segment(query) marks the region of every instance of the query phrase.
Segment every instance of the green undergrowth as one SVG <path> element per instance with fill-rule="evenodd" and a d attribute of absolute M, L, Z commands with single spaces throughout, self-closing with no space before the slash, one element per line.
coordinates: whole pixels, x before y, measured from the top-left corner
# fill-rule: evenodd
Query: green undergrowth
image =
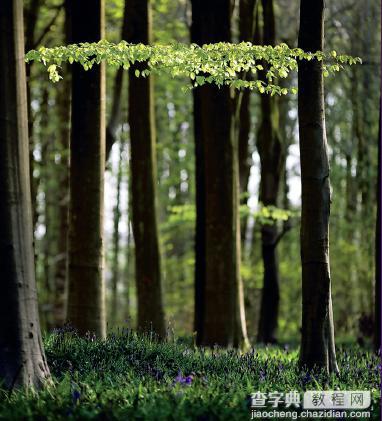
<path fill-rule="evenodd" d="M 339 376 L 309 373 L 297 367 L 298 350 L 275 347 L 259 347 L 243 353 L 232 350 L 194 348 L 185 341 L 175 341 L 162 343 L 126 330 L 108 336 L 107 341 L 99 341 L 92 338 L 78 338 L 74 332 L 60 331 L 45 337 L 46 352 L 53 378 L 53 384 L 39 392 L 24 391 L 0 392 L 0 420 L 35 419 L 42 420 L 80 419 L 123 420 L 249 420 L 251 415 L 251 392 L 281 392 L 313 390 L 372 390 L 372 419 L 378 419 L 380 372 L 380 361 L 377 355 L 358 347 L 343 347 L 338 349 L 338 360 L 341 372 Z"/>

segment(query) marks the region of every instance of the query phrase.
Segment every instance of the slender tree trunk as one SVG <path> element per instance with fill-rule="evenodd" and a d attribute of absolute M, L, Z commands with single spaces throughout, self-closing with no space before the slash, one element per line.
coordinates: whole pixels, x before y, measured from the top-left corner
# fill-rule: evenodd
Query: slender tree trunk
<path fill-rule="evenodd" d="M 112 271 L 111 288 L 112 290 L 110 316 L 111 322 L 111 326 L 115 326 L 117 321 L 118 307 L 118 293 L 117 291 L 120 274 L 119 264 L 120 248 L 120 241 L 119 226 L 121 217 L 120 202 L 121 191 L 122 173 L 122 157 L 123 145 L 121 141 L 120 143 L 118 165 L 117 171 L 116 188 L 116 200 L 115 205 L 113 211 L 113 241 L 112 239 L 113 249 Z"/>
<path fill-rule="evenodd" d="M 113 97 L 111 110 L 111 114 L 107 125 L 106 132 L 106 160 L 108 160 L 113 145 L 116 141 L 116 133 L 120 119 L 122 94 L 123 90 L 123 85 L 124 71 L 123 67 L 118 67 L 115 77 L 113 91 Z M 128 9 L 128 3 L 129 2 L 125 1 L 123 22 L 122 26 L 121 35 L 121 40 L 129 40 L 130 35 L 129 18 L 127 13 Z"/>
<path fill-rule="evenodd" d="M 151 77 L 147 78 L 136 78 L 134 74 L 136 69 L 143 70 L 146 64 L 142 63 L 129 70 L 129 117 L 131 148 L 132 216 L 132 222 L 135 245 L 135 271 L 137 288 L 138 308 L 138 329 L 145 331 L 153 331 L 161 337 L 165 337 L 165 326 L 163 305 L 162 300 L 159 239 L 157 218 L 156 165 L 156 135 L 155 130 L 153 81 Z M 151 40 L 151 16 L 149 0 L 126 0 L 130 25 L 131 35 L 129 42 L 149 44 Z"/>
<path fill-rule="evenodd" d="M 131 228 L 130 219 L 127 222 L 127 236 L 125 254 L 124 276 L 124 280 L 125 292 L 124 296 L 125 302 L 123 313 L 125 320 L 130 322 L 131 314 L 130 283 L 130 279 L 131 273 L 130 269 L 131 255 L 131 241 L 132 237 L 131 232 Z"/>
<path fill-rule="evenodd" d="M 68 264 L 68 227 L 69 205 L 69 159 L 70 137 L 70 117 L 71 95 L 71 69 L 67 64 L 65 67 L 65 76 L 61 83 L 61 89 L 58 94 L 57 99 L 57 106 L 60 119 L 59 138 L 60 162 L 58 169 L 59 173 L 57 177 L 59 182 L 58 197 L 59 208 L 58 211 L 59 217 L 57 239 L 57 261 L 55 267 L 55 284 L 53 310 L 54 322 L 55 326 L 62 326 L 66 319 L 67 282 L 68 278 L 67 274 Z M 70 43 L 71 35 L 70 9 L 69 11 L 70 0 L 65 0 L 65 17 L 64 30 L 66 43 Z"/>
<path fill-rule="evenodd" d="M 52 327 L 52 308 L 51 304 L 53 300 L 52 277 L 52 262 L 55 255 L 56 242 L 55 240 L 57 215 L 55 213 L 55 195 L 57 188 L 55 184 L 54 169 L 55 164 L 50 159 L 52 152 L 53 142 L 48 129 L 49 113 L 49 87 L 46 85 L 42 88 L 40 108 L 41 113 L 40 128 L 40 136 L 39 140 L 41 153 L 41 162 L 39 190 L 44 193 L 43 209 L 41 213 L 43 220 L 45 231 L 40 252 L 43 269 L 41 286 L 42 286 L 44 293 L 43 299 L 40 295 L 40 317 L 41 326 L 49 331 Z"/>
<path fill-rule="evenodd" d="M 299 87 L 298 102 L 302 195 L 301 232 L 302 290 L 302 332 L 300 356 L 300 364 L 309 368 L 318 367 L 333 373 L 338 371 L 335 352 L 331 292 L 331 285 L 329 259 L 329 220 L 331 196 L 330 190 L 328 150 L 325 125 L 324 90 L 322 67 L 322 62 L 314 61 L 300 61 L 298 79 Z M 300 19 L 299 47 L 306 51 L 323 50 L 324 32 L 324 0 L 301 0 Z"/>
<path fill-rule="evenodd" d="M 104 65 L 100 64 L 85 72 L 80 65 L 72 65 L 72 97 L 70 163 L 70 199 L 69 222 L 69 270 L 68 321 L 83 334 L 89 331 L 102 338 L 106 333 L 105 318 L 103 260 L 103 197 L 105 157 L 105 94 Z M 76 43 L 81 42 L 95 42 L 103 38 L 104 0 L 90 0 L 76 1 L 72 0 L 70 5 L 72 24 L 72 41 Z"/>
<path fill-rule="evenodd" d="M 382 175 L 381 160 L 382 156 L 381 145 L 381 134 L 382 116 L 381 112 L 382 106 L 382 99 L 380 99 L 379 131 L 378 140 L 378 156 L 377 189 L 377 216 L 376 221 L 375 244 L 375 295 L 374 299 L 375 303 L 374 308 L 374 346 L 376 350 L 381 349 L 381 256 L 381 203 L 380 205 L 381 197 L 381 179 Z"/>
<path fill-rule="evenodd" d="M 284 158 L 284 153 L 279 134 L 279 115 L 278 104 L 275 98 L 268 95 L 261 95 L 261 104 L 262 118 L 258 136 L 257 144 L 261 165 L 260 200 L 265 206 L 277 206 L 280 187 L 280 182 Z M 272 225 L 263 225 L 261 230 L 262 253 L 264 273 L 258 334 L 258 342 L 271 343 L 276 342 L 276 335 L 279 307 L 279 278 L 278 261 L 276 249 L 276 241 L 278 234 L 278 228 L 276 223 Z M 273 0 L 262 0 L 263 16 L 263 45 L 275 45 L 275 20 L 273 6 Z M 260 72 L 259 77 L 265 79 L 265 74 Z"/>
<path fill-rule="evenodd" d="M 238 156 L 239 170 L 240 200 L 240 204 L 247 204 L 247 199 L 246 195 L 248 188 L 248 184 L 252 160 L 250 154 L 249 142 L 251 127 L 250 102 L 251 92 L 247 89 L 236 95 L 242 95 L 239 104 L 239 114 L 238 112 L 239 121 L 237 121 L 238 131 Z M 240 0 L 239 5 L 239 40 L 247 42 L 256 42 L 254 23 L 255 23 L 255 9 L 257 15 L 257 0 Z M 241 237 L 242 245 L 245 245 L 245 238 L 247 223 L 247 217 L 241 222 Z M 248 80 L 249 75 L 246 75 Z"/>
<path fill-rule="evenodd" d="M 33 132 L 34 130 L 32 110 L 31 85 L 31 71 L 33 62 L 29 62 L 26 66 L 27 94 L 27 106 L 28 118 L 29 150 L 31 190 L 31 194 L 33 217 L 33 226 L 35 229 L 38 217 L 37 194 L 39 181 L 34 176 L 33 174 L 35 166 L 34 151 L 34 139 Z M 42 1 L 40 0 L 31 0 L 28 8 L 25 12 L 25 51 L 28 51 L 34 48 L 36 28 Z"/>
<path fill-rule="evenodd" d="M 240 281 L 240 230 L 238 208 L 239 179 L 238 174 L 238 150 L 234 135 L 234 106 L 229 89 L 204 86 L 194 91 L 194 118 L 195 122 L 197 213 L 196 231 L 195 308 L 195 326 L 198 344 L 210 345 L 235 346 L 247 340 L 244 310 L 244 301 L 242 285 Z M 192 17 L 191 41 L 199 44 L 231 40 L 230 21 L 232 4 L 229 0 L 220 1 L 214 0 L 207 1 L 196 0 L 192 2 Z"/>
<path fill-rule="evenodd" d="M 3 0 L 0 4 L 0 175 L 0 257 L 1 288 L 0 301 L 0 378 L 8 389 L 17 385 L 38 387 L 50 376 L 42 345 L 36 292 L 33 244 L 32 220 L 28 144 L 26 79 L 24 57 L 23 10 L 21 0 Z"/>
<path fill-rule="evenodd" d="M 238 136 L 239 138 L 238 143 L 239 170 L 240 192 L 242 194 L 247 192 L 247 187 L 250 173 L 251 161 L 249 151 L 249 139 L 251 126 L 250 105 L 250 98 L 251 92 L 247 89 L 241 93 L 242 97 L 240 103 Z M 255 33 L 254 35 L 255 29 L 254 27 L 255 19 L 254 13 L 257 8 L 257 0 L 240 0 L 239 7 L 239 41 L 250 42 L 254 41 Z"/>

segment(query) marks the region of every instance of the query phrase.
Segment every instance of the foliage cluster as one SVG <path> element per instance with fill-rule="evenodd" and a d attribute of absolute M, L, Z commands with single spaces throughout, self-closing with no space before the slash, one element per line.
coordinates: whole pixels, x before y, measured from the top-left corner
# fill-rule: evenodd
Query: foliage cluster
<path fill-rule="evenodd" d="M 360 63 L 362 59 L 344 55 L 337 55 L 335 50 L 328 54 L 320 51 L 314 53 L 306 52 L 299 48 L 292 49 L 283 43 L 274 47 L 270 46 L 254 45 L 248 42 L 244 42 L 237 44 L 225 43 L 207 44 L 202 46 L 181 44 L 159 45 L 130 44 L 125 41 L 115 44 L 102 39 L 97 43 L 85 43 L 49 48 L 42 47 L 38 50 L 33 50 L 27 53 L 26 58 L 27 62 L 34 60 L 43 63 L 47 68 L 50 79 L 54 82 L 58 82 L 61 77 L 58 72 L 58 68 L 63 63 L 80 63 L 86 71 L 91 69 L 94 64 L 99 64 L 103 61 L 112 66 L 128 69 L 137 62 L 147 62 L 147 68 L 143 70 L 135 69 L 135 76 L 147 77 L 151 72 L 162 73 L 170 73 L 172 77 L 189 77 L 194 87 L 200 86 L 205 84 L 228 85 L 238 89 L 244 88 L 274 95 L 285 95 L 289 92 L 296 93 L 298 89 L 282 87 L 274 80 L 286 78 L 290 72 L 298 69 L 298 60 L 316 60 L 323 63 L 323 73 L 326 77 L 331 73 L 340 71 L 346 64 L 350 65 Z M 246 80 L 243 74 L 250 72 L 254 74 L 259 70 L 266 70 L 266 80 Z"/>

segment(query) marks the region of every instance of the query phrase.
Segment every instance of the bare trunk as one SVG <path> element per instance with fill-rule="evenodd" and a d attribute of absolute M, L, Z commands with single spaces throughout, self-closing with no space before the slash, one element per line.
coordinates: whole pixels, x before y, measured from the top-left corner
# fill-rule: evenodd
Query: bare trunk
<path fill-rule="evenodd" d="M 247 193 L 252 159 L 250 153 L 249 142 L 251 127 L 250 102 L 251 93 L 248 89 L 236 94 L 241 96 L 238 106 L 239 106 L 238 120 L 236 123 L 238 127 L 238 160 L 239 170 L 240 200 L 240 204 L 246 204 L 247 200 L 246 193 Z M 257 0 L 240 0 L 239 7 L 239 40 L 247 42 L 255 42 L 254 37 L 255 10 L 257 11 Z M 246 217 L 241 224 L 241 239 L 243 246 L 245 242 L 245 238 L 247 222 Z M 248 73 L 245 78 L 249 79 Z"/>
<path fill-rule="evenodd" d="M 125 291 L 124 298 L 125 303 L 123 311 L 124 320 L 130 322 L 131 314 L 131 310 L 130 287 L 130 281 L 131 273 L 130 269 L 131 255 L 131 244 L 132 240 L 130 219 L 127 223 L 127 236 L 125 254 L 125 263 L 123 272 L 124 276 L 124 287 Z"/>
<path fill-rule="evenodd" d="M 261 95 L 261 104 L 262 118 L 258 136 L 257 144 L 261 165 L 260 200 L 265 206 L 277 206 L 280 187 L 280 181 L 283 168 L 284 153 L 279 134 L 279 115 L 278 104 L 275 99 L 269 95 Z M 278 233 L 277 224 L 272 225 L 264 225 L 261 229 L 262 253 L 264 273 L 258 334 L 258 341 L 266 343 L 276 343 L 276 336 L 279 308 L 279 274 L 276 244 Z M 275 45 L 275 20 L 273 6 L 273 0 L 262 0 L 263 16 L 263 45 Z M 259 77 L 265 80 L 265 73 L 260 71 Z"/>
<path fill-rule="evenodd" d="M 233 103 L 229 89 L 204 86 L 194 92 L 194 116 L 195 122 L 197 205 L 195 293 L 195 326 L 197 333 L 197 343 L 208 345 L 237 346 L 247 341 L 243 292 L 240 280 L 240 233 L 238 207 L 239 198 L 238 159 L 238 148 L 234 138 Z M 231 41 L 230 22 L 232 4 L 229 0 L 213 1 L 206 4 L 199 0 L 193 0 L 192 5 L 193 19 L 191 33 L 192 42 L 200 44 L 211 42 Z"/>
<path fill-rule="evenodd" d="M 116 72 L 114 83 L 113 92 L 113 97 L 112 101 L 111 114 L 107 125 L 106 132 L 106 162 L 108 159 L 113 145 L 116 141 L 116 133 L 120 119 L 121 109 L 121 103 L 123 88 L 124 71 L 123 67 L 119 67 Z M 127 13 L 128 7 L 128 3 L 129 2 L 125 1 L 123 22 L 122 26 L 121 35 L 121 40 L 128 40 L 130 36 L 129 17 Z"/>
<path fill-rule="evenodd" d="M 322 62 L 314 61 L 299 61 L 299 90 L 298 101 L 302 195 L 301 232 L 302 290 L 302 332 L 300 356 L 300 364 L 309 368 L 322 368 L 329 372 L 338 372 L 334 346 L 334 332 L 332 310 L 330 269 L 329 262 L 329 220 L 331 196 L 330 189 L 328 151 L 325 126 L 324 94 Z M 324 0 L 311 1 L 307 0 L 301 0 L 299 43 L 299 47 L 306 51 L 323 50 L 324 30 Z"/>
<path fill-rule="evenodd" d="M 197 334 L 196 339 L 198 344 L 201 344 L 204 333 L 204 319 L 205 295 L 204 291 L 206 267 L 206 254 L 205 235 L 206 231 L 205 210 L 206 205 L 205 188 L 204 182 L 205 178 L 205 173 L 204 154 L 202 128 L 201 99 L 201 90 L 196 88 L 193 92 L 194 135 L 195 139 L 195 160 L 196 168 L 195 167 L 196 208 L 195 247 L 194 245 L 195 253 L 194 294 L 194 330 Z"/>
<path fill-rule="evenodd" d="M 37 202 L 38 180 L 33 175 L 35 166 L 34 151 L 33 123 L 31 89 L 31 71 L 33 62 L 29 62 L 26 66 L 27 94 L 28 132 L 29 150 L 31 194 L 33 217 L 33 227 L 35 228 L 38 217 Z M 26 24 L 25 33 L 25 51 L 28 51 L 34 48 L 36 27 L 42 1 L 40 0 L 31 0 L 29 7 L 25 12 L 25 20 Z"/>
<path fill-rule="evenodd" d="M 26 78 L 25 74 L 22 5 L 21 0 L 3 0 L 0 5 L 0 180 L 0 262 L 0 267 L 2 292 L 0 298 L 0 378 L 8 389 L 17 386 L 39 386 L 50 376 L 42 345 L 36 293 L 32 226 L 33 228 L 30 183 L 28 144 Z"/>
<path fill-rule="evenodd" d="M 111 305 L 110 314 L 111 326 L 115 326 L 117 321 L 118 307 L 118 283 L 120 275 L 119 264 L 120 246 L 120 242 L 119 227 L 121 215 L 120 206 L 121 185 L 122 179 L 122 157 L 123 145 L 121 141 L 120 143 L 118 165 L 117 171 L 116 190 L 116 199 L 115 206 L 113 210 L 113 238 L 112 242 L 113 246 L 112 275 L 111 284 Z"/>
<path fill-rule="evenodd" d="M 136 69 L 143 70 L 146 64 L 142 63 L 129 71 L 129 117 L 131 148 L 132 216 L 132 221 L 135 244 L 135 271 L 137 287 L 138 309 L 138 329 L 145 331 L 153 331 L 161 337 L 165 337 L 165 326 L 161 284 L 159 237 L 157 219 L 156 164 L 156 140 L 154 110 L 153 83 L 152 78 L 136 78 L 134 74 Z M 128 42 L 149 44 L 151 40 L 151 20 L 149 4 L 148 0 L 126 0 L 128 9 L 131 35 Z"/>
<path fill-rule="evenodd" d="M 375 244 L 375 294 L 374 301 L 375 299 L 374 310 L 374 348 L 377 350 L 381 348 L 381 256 L 381 202 L 380 204 L 381 196 L 381 179 L 382 175 L 381 160 L 381 134 L 382 116 L 381 112 L 382 104 L 382 99 L 380 99 L 379 133 L 378 140 L 378 150 L 377 195 L 377 216 L 376 221 Z"/>
<path fill-rule="evenodd" d="M 50 157 L 52 153 L 53 142 L 48 130 L 47 130 L 49 118 L 49 93 L 48 86 L 43 86 L 42 91 L 40 109 L 41 113 L 39 142 L 41 153 L 41 163 L 44 163 L 40 170 L 39 183 L 39 191 L 44 193 L 43 209 L 41 213 L 43 220 L 45 231 L 40 252 L 37 256 L 41 255 L 41 260 L 43 265 L 42 282 L 37 285 L 42 286 L 43 296 L 40 295 L 40 321 L 43 328 L 49 331 L 52 327 L 52 311 L 51 304 L 53 300 L 52 287 L 52 261 L 55 255 L 55 248 L 56 244 L 55 237 L 56 226 L 55 221 L 58 217 L 55 214 L 55 193 L 53 184 L 54 182 L 54 163 L 50 162 Z"/>
<path fill-rule="evenodd" d="M 60 152 L 60 162 L 58 166 L 58 181 L 59 185 L 58 192 L 58 213 L 59 217 L 57 237 L 57 254 L 54 279 L 55 285 L 54 292 L 53 313 L 55 326 L 61 326 L 65 323 L 66 317 L 66 311 L 68 270 L 68 227 L 69 205 L 69 160 L 70 138 L 70 117 L 71 95 L 71 69 L 67 64 L 65 67 L 65 76 L 61 83 L 60 90 L 57 96 L 57 104 L 60 121 L 58 148 Z M 71 27 L 69 6 L 71 0 L 65 0 L 65 19 L 64 28 L 66 43 L 70 42 L 70 38 Z"/>
<path fill-rule="evenodd" d="M 72 68 L 72 96 L 70 164 L 69 254 L 69 270 L 68 319 L 81 333 L 91 332 L 102 338 L 106 335 L 105 318 L 103 260 L 103 197 L 105 157 L 105 94 L 104 65 L 95 66 L 89 71 L 83 70 L 81 66 L 74 64 Z M 103 17 L 104 5 L 103 0 L 85 0 L 80 2 L 72 0 L 70 5 L 72 24 L 72 41 L 76 43 L 81 42 L 96 42 L 103 37 Z"/>

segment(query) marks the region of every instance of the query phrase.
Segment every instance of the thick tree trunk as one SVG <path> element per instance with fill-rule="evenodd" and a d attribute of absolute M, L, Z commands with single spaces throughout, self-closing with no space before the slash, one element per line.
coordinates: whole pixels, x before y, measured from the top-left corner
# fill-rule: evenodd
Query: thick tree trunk
<path fill-rule="evenodd" d="M 49 371 L 43 350 L 38 315 L 34 262 L 32 220 L 28 146 L 26 78 L 25 74 L 22 5 L 21 0 L 3 0 L 0 5 L 0 186 L 0 262 L 1 284 L 0 305 L 0 378 L 8 389 L 17 385 L 39 387 L 49 376 Z"/>
<path fill-rule="evenodd" d="M 242 286 L 240 280 L 240 232 L 238 208 L 239 181 L 238 176 L 238 150 L 234 135 L 233 103 L 229 89 L 204 86 L 194 91 L 194 117 L 195 121 L 197 213 L 196 232 L 195 326 L 198 344 L 210 345 L 235 346 L 247 340 L 244 310 L 244 302 Z M 192 17 L 191 40 L 200 45 L 204 43 L 231 40 L 230 21 L 232 4 L 229 0 L 220 1 L 214 0 L 209 1 L 193 0 L 192 5 Z"/>
<path fill-rule="evenodd" d="M 96 66 L 85 72 L 80 65 L 72 65 L 72 97 L 70 163 L 70 199 L 69 222 L 69 286 L 67 319 L 83 334 L 89 331 L 102 338 L 106 335 L 105 320 L 103 261 L 103 197 L 105 157 L 105 96 L 104 65 Z M 104 4 L 103 0 L 90 0 L 76 1 L 72 0 L 70 5 L 72 24 L 72 41 L 76 43 L 81 42 L 95 42 L 103 38 L 103 20 Z"/>
<path fill-rule="evenodd" d="M 299 72 L 298 79 L 299 87 L 298 102 L 302 195 L 301 232 L 302 290 L 302 332 L 300 356 L 300 364 L 309 368 L 319 367 L 331 372 L 338 372 L 335 352 L 331 292 L 331 285 L 329 259 L 329 220 L 331 196 L 329 177 L 329 171 L 328 150 L 325 125 L 324 94 L 322 63 L 314 60 L 313 61 L 299 61 Z M 324 0 L 301 0 L 300 19 L 299 47 L 306 51 L 322 50 L 324 37 Z"/>
<path fill-rule="evenodd" d="M 205 177 L 204 149 L 203 140 L 201 102 L 202 89 L 193 89 L 193 96 L 194 133 L 195 143 L 195 164 L 196 213 L 195 244 L 194 248 L 195 252 L 194 293 L 194 330 L 197 334 L 196 341 L 200 345 L 204 336 L 205 300 L 204 285 L 205 287 L 206 259 L 206 246 L 205 241 L 206 225 L 205 212 L 206 204 L 205 187 L 204 183 Z"/>
<path fill-rule="evenodd" d="M 265 206 L 277 206 L 280 187 L 280 180 L 282 175 L 284 156 L 283 146 L 279 136 L 279 119 L 278 104 L 275 98 L 268 95 L 261 95 L 261 104 L 262 118 L 258 136 L 257 144 L 261 165 L 260 200 Z M 276 250 L 276 241 L 278 234 L 277 224 L 272 225 L 264 225 L 261 229 L 262 253 L 264 273 L 258 334 L 258 342 L 271 343 L 276 342 L 276 335 L 279 307 L 279 277 L 278 262 Z M 262 0 L 263 16 L 263 45 L 275 45 L 275 20 L 273 6 L 273 0 Z M 264 79 L 265 75 L 262 71 L 259 76 Z"/>
<path fill-rule="evenodd" d="M 145 331 L 153 331 L 161 337 L 165 337 L 165 326 L 161 287 L 160 256 L 158 226 L 157 221 L 156 164 L 156 140 L 154 112 L 153 82 L 152 78 L 136 78 L 134 74 L 136 69 L 144 70 L 145 63 L 143 63 L 129 70 L 129 117 L 131 148 L 132 216 L 132 222 L 135 245 L 135 271 L 137 287 L 138 309 L 138 329 Z M 145 0 L 126 0 L 131 34 L 129 42 L 149 44 L 151 40 L 151 21 L 149 1 Z"/>

